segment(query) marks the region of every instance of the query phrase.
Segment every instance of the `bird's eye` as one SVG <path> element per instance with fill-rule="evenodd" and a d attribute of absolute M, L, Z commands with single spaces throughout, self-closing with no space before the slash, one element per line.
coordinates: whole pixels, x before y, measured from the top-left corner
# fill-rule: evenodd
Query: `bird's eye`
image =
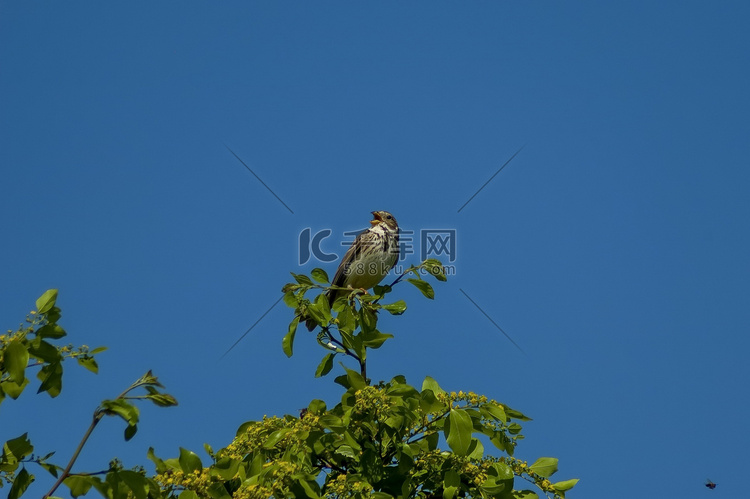
<path fill-rule="evenodd" d="M 389 216 L 388 214 L 387 219 L 391 220 L 393 218 L 390 214 Z"/>

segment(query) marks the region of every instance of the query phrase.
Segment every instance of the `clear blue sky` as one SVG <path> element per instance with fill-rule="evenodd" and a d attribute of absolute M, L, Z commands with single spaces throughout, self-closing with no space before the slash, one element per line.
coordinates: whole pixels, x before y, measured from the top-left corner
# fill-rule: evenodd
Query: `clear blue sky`
<path fill-rule="evenodd" d="M 334 230 L 324 249 L 344 253 L 335 237 L 366 226 L 372 210 L 390 210 L 404 229 L 456 229 L 456 276 L 437 287 L 434 303 L 403 285 L 393 293 L 411 307 L 403 317 L 383 317 L 381 327 L 397 336 L 370 359 L 369 374 L 376 380 L 402 373 L 416 386 L 429 374 L 447 389 L 482 392 L 530 415 L 518 457 L 559 456 L 561 478 L 582 478 L 571 498 L 738 497 L 745 492 L 748 447 L 750 283 L 749 7 L 746 2 L 342 2 L 0 2 L 0 184 L 3 196 L 0 313 L 3 328 L 15 328 L 45 289 L 58 288 L 70 342 L 107 346 L 97 377 L 69 363 L 60 399 L 28 393 L 20 401 L 3 403 L 0 439 L 14 438 L 42 419 L 52 423 L 29 434 L 39 453 L 57 449 L 57 462 L 66 463 L 100 399 L 112 397 L 151 368 L 181 404 L 169 410 L 143 407 L 139 435 L 125 444 L 120 420 L 105 420 L 83 453 L 79 469 L 100 470 L 116 455 L 129 466 L 145 463 L 149 445 L 162 457 L 176 456 L 180 445 L 200 452 L 204 441 L 217 448 L 227 444 L 242 421 L 295 412 L 316 397 L 334 404 L 340 393 L 329 378 L 311 378 L 321 353 L 311 334 L 298 334 L 295 357 L 287 360 L 280 349 L 291 311 L 279 304 L 223 359 L 225 350 L 275 302 L 291 271 L 310 271 L 315 265 L 297 266 L 297 239 L 302 228 Z M 459 290 L 471 296 L 527 353 L 520 353 Z M 292 214 L 226 150 L 231 147 L 291 210 Z M 523 150 L 458 214 L 458 209 L 522 146 Z M 47 490 L 52 480 L 38 470 L 31 498 Z M 702 486 L 707 477 L 719 484 L 713 492 Z"/>

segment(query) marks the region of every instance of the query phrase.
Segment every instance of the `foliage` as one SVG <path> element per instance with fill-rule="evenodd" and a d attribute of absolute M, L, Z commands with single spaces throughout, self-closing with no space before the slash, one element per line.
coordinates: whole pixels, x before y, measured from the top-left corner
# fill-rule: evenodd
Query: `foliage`
<path fill-rule="evenodd" d="M 175 499 L 358 498 L 447 498 L 464 497 L 532 499 L 540 495 L 562 499 L 578 480 L 550 481 L 557 468 L 557 458 L 540 457 L 532 464 L 515 457 L 517 445 L 523 439 L 521 423 L 530 418 L 506 405 L 473 392 L 445 392 L 432 377 L 426 377 L 419 389 L 411 385 L 399 374 L 387 382 L 372 383 L 367 376 L 368 350 L 375 350 L 394 336 L 378 330 L 378 314 L 384 311 L 397 316 L 407 311 L 404 300 L 380 304 L 400 281 L 411 283 L 428 299 L 434 299 L 434 290 L 423 275 L 446 281 L 442 265 L 434 259 L 408 269 L 389 285 L 376 286 L 371 294 L 351 288 L 330 307 L 326 293 L 341 288 L 330 286 L 326 272 L 315 268 L 310 275 L 293 274 L 295 282 L 283 286 L 284 302 L 296 311 L 282 342 L 283 351 L 291 358 L 300 318 L 311 318 L 320 328 L 315 338 L 325 352 L 314 376 L 325 376 L 333 370 L 335 359 L 356 361 L 357 370 L 340 363 L 343 371 L 334 381 L 344 389 L 339 402 L 330 409 L 323 400 L 313 400 L 296 416 L 270 417 L 242 424 L 231 444 L 217 451 L 204 446 L 211 461 L 207 466 L 195 452 L 180 447 L 179 456 L 162 460 L 150 448 L 147 457 L 154 463 L 157 473 L 151 477 L 141 468 L 126 471 L 115 459 L 104 473 L 92 474 L 69 472 L 76 457 L 97 422 L 105 415 L 114 415 L 126 420 L 125 438 L 130 439 L 137 429 L 138 409 L 131 401 L 142 397 L 164 407 L 176 404 L 149 372 L 114 400 L 104 401 L 94 414 L 94 420 L 66 469 L 47 463 L 51 454 L 37 459 L 26 434 L 6 442 L 0 463 L 0 478 L 12 484 L 10 498 L 18 498 L 33 479 L 23 465 L 36 462 L 58 479 L 48 496 L 63 482 L 75 498 L 94 490 L 109 499 Z M 46 366 L 71 356 L 87 367 L 96 366 L 91 356 L 99 350 L 38 346 L 50 337 L 48 325 L 55 326 L 60 312 L 52 305 L 41 304 L 30 326 L 2 339 L 2 386 L 6 393 L 17 396 L 27 383 L 23 372 L 32 365 Z M 43 383 L 57 367 L 42 376 L 44 391 L 56 396 L 61 383 Z M 536 487 L 537 492 L 516 487 L 516 477 Z M 146 390 L 143 396 L 130 395 L 138 387 Z M 310 300 L 305 295 L 313 290 L 321 292 Z M 59 356 L 38 353 L 55 350 Z"/>
<path fill-rule="evenodd" d="M 319 498 L 460 497 L 529 498 L 538 496 L 530 491 L 513 491 L 514 476 L 523 476 L 546 492 L 561 498 L 574 481 L 552 483 L 547 479 L 556 469 L 557 459 L 545 458 L 532 465 L 512 457 L 521 429 L 518 421 L 529 420 L 524 415 L 502 404 L 473 393 L 445 393 L 432 378 L 426 378 L 421 391 L 409 386 L 401 375 L 375 386 L 367 385 L 359 373 L 349 369 L 335 381 L 345 388 L 341 401 L 329 411 L 322 400 L 313 400 L 300 416 L 273 417 L 243 424 L 232 443 L 212 455 L 214 463 L 205 469 L 196 457 L 183 449 L 178 459 L 163 461 L 156 459 L 159 480 L 175 495 L 181 490 L 190 490 L 195 498 Z M 498 458 L 485 457 L 481 434 L 507 456 Z M 441 436 L 445 438 L 450 451 L 440 449 Z"/>
<path fill-rule="evenodd" d="M 315 373 L 316 377 L 326 375 L 331 371 L 335 357 L 340 354 L 351 357 L 358 362 L 361 375 L 366 378 L 367 349 L 377 349 L 387 340 L 394 336 L 377 331 L 377 315 L 380 310 L 385 310 L 394 315 L 402 315 L 406 309 L 406 303 L 402 300 L 383 306 L 378 302 L 392 290 L 394 285 L 410 274 L 416 276 L 406 280 L 416 287 L 429 299 L 434 299 L 434 291 L 431 285 L 421 277 L 423 273 L 431 275 L 440 281 L 446 281 L 445 269 L 437 259 L 427 259 L 421 265 L 408 267 L 391 285 L 375 286 L 371 295 L 362 290 L 320 285 L 329 283 L 328 275 L 321 269 L 314 269 L 311 273 L 312 279 L 321 284 L 316 284 L 306 275 L 292 274 L 296 282 L 286 284 L 282 289 L 285 303 L 296 311 L 296 315 L 289 325 L 287 333 L 282 342 L 283 351 L 290 358 L 293 354 L 293 345 L 297 328 L 301 317 L 310 317 L 322 328 L 317 337 L 318 344 L 328 351 L 320 363 Z M 312 302 L 306 298 L 304 294 L 313 289 L 350 291 L 348 295 L 340 296 L 330 307 L 326 293 L 320 293 Z M 337 317 L 333 317 L 331 312 L 337 312 Z"/>
<path fill-rule="evenodd" d="M 165 408 L 178 402 L 170 395 L 159 390 L 162 386 L 154 375 L 149 371 L 113 400 L 104 400 L 95 411 L 90 425 L 65 468 L 49 462 L 54 452 L 39 457 L 33 454 L 34 448 L 26 433 L 5 442 L 0 457 L 0 487 L 10 483 L 9 499 L 20 498 L 36 477 L 25 468 L 27 464 L 37 464 L 57 480 L 45 497 L 50 497 L 63 482 L 68 487 L 73 497 L 83 495 L 93 487 L 105 497 L 118 498 L 136 497 L 146 499 L 145 490 L 159 491 L 159 485 L 147 477 L 144 470 L 123 470 L 118 460 L 113 460 L 106 471 L 95 473 L 72 473 L 71 469 L 93 430 L 104 416 L 118 416 L 126 422 L 125 441 L 136 435 L 140 411 L 131 401 L 145 399 Z M 6 396 L 16 400 L 31 382 L 26 376 L 28 369 L 39 368 L 37 375 L 40 385 L 37 393 L 47 392 L 51 397 L 57 397 L 62 389 L 63 361 L 72 357 L 81 365 L 96 374 L 99 370 L 94 356 L 106 349 L 102 347 L 91 350 L 86 346 L 55 345 L 53 341 L 63 338 L 67 333 L 58 323 L 62 313 L 56 305 L 58 290 L 52 289 L 44 293 L 36 302 L 36 310 L 32 311 L 17 331 L 0 336 L 0 403 Z M 137 396 L 131 393 L 141 388 L 146 392 Z"/>
<path fill-rule="evenodd" d="M 578 480 L 553 483 L 548 478 L 557 471 L 557 459 L 544 457 L 531 464 L 514 457 L 517 442 L 522 439 L 520 423 L 530 418 L 505 405 L 472 392 L 446 393 L 433 378 L 427 377 L 419 390 L 408 384 L 404 376 L 396 376 L 389 381 L 372 384 L 365 374 L 368 349 L 376 349 L 393 336 L 377 330 L 378 313 L 383 310 L 398 316 L 407 309 L 403 299 L 387 305 L 379 303 L 408 273 L 415 277 L 406 279 L 431 300 L 435 295 L 430 284 L 421 277 L 424 273 L 444 282 L 443 266 L 435 259 L 410 268 L 389 286 L 376 286 L 371 295 L 351 288 L 330 307 L 324 292 L 309 300 L 305 294 L 312 290 L 326 291 L 344 289 L 328 285 L 328 275 L 319 268 L 307 275 L 292 274 L 296 282 L 283 286 L 284 302 L 296 310 L 282 343 L 283 351 L 291 357 L 300 317 L 312 318 L 321 328 L 316 341 L 326 351 L 314 375 L 323 377 L 333 369 L 335 356 L 356 360 L 358 371 L 343 366 L 344 373 L 334 379 L 344 390 L 339 403 L 329 410 L 323 400 L 313 400 L 298 416 L 270 417 L 242 424 L 231 444 L 216 452 L 207 447 L 212 463 L 204 467 L 197 455 L 182 448 L 178 458 L 162 460 L 150 453 L 157 468 L 156 480 L 161 483 L 167 496 L 181 499 L 340 498 L 445 498 L 464 497 L 537 499 L 538 494 L 530 490 L 513 490 L 516 476 L 526 480 L 548 496 L 563 498 Z M 485 445 L 491 445 L 503 455 L 496 457 L 485 452 Z"/>
<path fill-rule="evenodd" d="M 46 392 L 52 397 L 57 397 L 62 389 L 63 361 L 68 358 L 76 359 L 79 364 L 94 373 L 98 373 L 98 365 L 93 356 L 105 350 L 104 346 L 91 350 L 86 346 L 74 347 L 72 345 L 60 346 L 53 345 L 54 340 L 59 340 L 68 334 L 58 323 L 62 312 L 55 305 L 58 292 L 53 289 L 44 293 L 36 302 L 36 310 L 31 312 L 26 319 L 27 325 L 20 325 L 16 332 L 9 331 L 0 338 L 0 404 L 8 397 L 17 400 L 30 381 L 26 376 L 26 369 L 40 367 L 36 377 L 41 383 L 37 393 Z"/>

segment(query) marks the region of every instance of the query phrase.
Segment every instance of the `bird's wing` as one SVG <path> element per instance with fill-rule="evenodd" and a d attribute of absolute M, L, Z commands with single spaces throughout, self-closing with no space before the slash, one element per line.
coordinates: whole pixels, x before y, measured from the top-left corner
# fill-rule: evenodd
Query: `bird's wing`
<path fill-rule="evenodd" d="M 359 234 L 345 254 L 336 272 L 332 281 L 332 285 L 343 287 L 345 284 L 348 269 L 352 263 L 363 250 L 372 238 L 369 229 Z"/>

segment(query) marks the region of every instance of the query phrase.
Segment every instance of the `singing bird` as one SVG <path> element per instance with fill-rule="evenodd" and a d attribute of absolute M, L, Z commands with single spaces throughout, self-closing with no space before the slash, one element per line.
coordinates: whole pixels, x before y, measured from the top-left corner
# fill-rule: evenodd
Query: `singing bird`
<path fill-rule="evenodd" d="M 373 218 L 370 222 L 372 226 L 358 235 L 354 242 L 345 254 L 334 276 L 331 284 L 335 286 L 356 289 L 369 289 L 380 283 L 397 262 L 399 255 L 399 230 L 396 219 L 387 211 L 372 211 Z M 338 297 L 345 295 L 348 291 L 341 290 L 335 291 L 331 290 L 326 293 L 331 306 Z M 313 319 L 309 318 L 305 322 L 307 329 L 312 331 L 317 325 Z"/>

